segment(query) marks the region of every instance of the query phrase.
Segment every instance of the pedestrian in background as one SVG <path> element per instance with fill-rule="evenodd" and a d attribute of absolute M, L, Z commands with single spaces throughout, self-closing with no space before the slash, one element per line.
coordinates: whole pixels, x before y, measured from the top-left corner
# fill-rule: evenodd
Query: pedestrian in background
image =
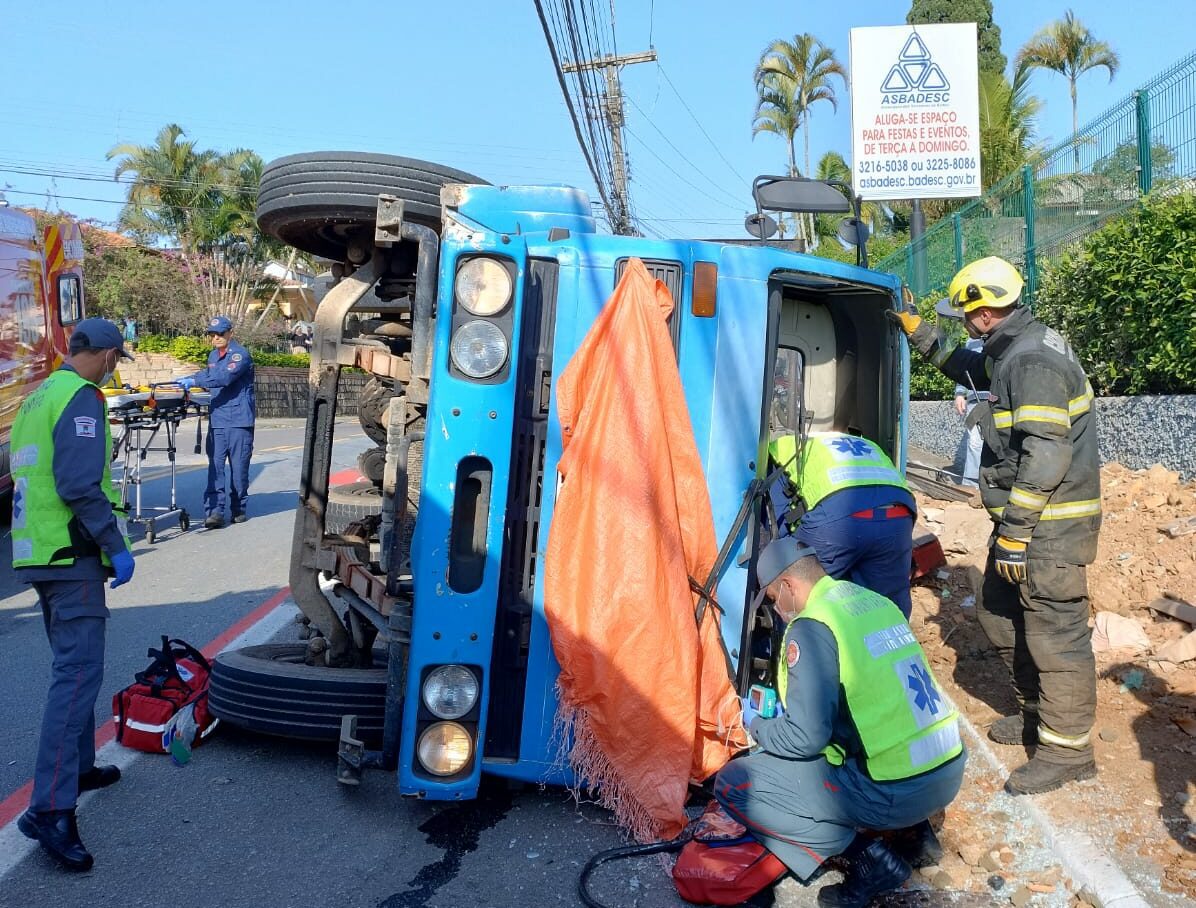
<path fill-rule="evenodd" d="M 247 520 L 249 468 L 252 455 L 256 414 L 253 363 L 248 350 L 233 339 L 233 324 L 226 316 L 216 316 L 209 321 L 205 331 L 212 346 L 206 369 L 179 380 L 185 389 L 200 386 L 212 392 L 206 448 L 209 464 L 207 485 L 204 499 L 205 529 L 219 529 L 226 524 L 226 506 L 233 523 L 241 523 Z"/>
<path fill-rule="evenodd" d="M 111 481 L 112 440 L 101 386 L 109 381 L 120 357 L 130 358 L 115 323 L 91 317 L 75 325 L 66 361 L 27 397 L 17 414 L 11 436 L 11 460 L 14 485 L 12 535 L 13 566 L 19 580 L 31 584 L 37 592 L 52 653 L 51 681 L 42 724 L 29 807 L 18 821 L 19 829 L 69 870 L 87 871 L 94 861 L 80 838 L 75 813 L 78 793 L 111 785 L 121 777 L 117 766 L 95 764 L 95 704 L 102 682 L 107 616 L 104 582 L 110 576 L 113 589 L 131 580 L 135 565 L 121 512 L 121 498 Z"/>
<path fill-rule="evenodd" d="M 983 442 L 978 425 L 969 424 L 965 431 L 963 442 L 964 446 L 964 460 L 962 474 L 962 484 L 974 488 L 978 488 L 979 469 Z M 973 386 L 957 384 L 954 393 L 954 406 L 957 413 L 967 421 L 978 403 L 988 401 L 988 392 L 978 390 Z M 968 339 L 964 348 L 970 351 L 982 351 L 984 342 L 978 339 Z"/>
<path fill-rule="evenodd" d="M 123 337 L 126 344 L 133 349 L 136 349 L 137 341 L 137 322 L 131 317 L 125 317 L 124 322 Z"/>
<path fill-rule="evenodd" d="M 1031 761 L 1012 772 L 1005 787 L 1012 795 L 1046 792 L 1097 775 L 1091 738 L 1096 706 L 1095 662 L 1091 646 L 1086 568 L 1096 558 L 1101 515 L 1100 465 L 1093 390 L 1069 343 L 1056 331 L 1038 321 L 1021 302 L 1024 281 L 1015 266 L 993 256 L 965 266 L 948 287 L 951 305 L 961 311 L 969 337 L 983 338 L 983 351 L 969 351 L 912 312 L 886 313 L 900 324 L 913 346 L 950 378 L 990 392 L 990 400 L 976 406 L 984 445 L 980 468 L 980 496 L 994 523 L 978 612 L 981 626 L 1009 669 L 1020 710 L 991 724 L 989 738 L 1004 745 L 1037 744 Z"/>

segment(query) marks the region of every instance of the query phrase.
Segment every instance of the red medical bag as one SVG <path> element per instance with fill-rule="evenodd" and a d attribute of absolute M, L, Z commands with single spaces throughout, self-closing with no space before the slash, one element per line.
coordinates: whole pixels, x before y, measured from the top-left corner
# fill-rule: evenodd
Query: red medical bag
<path fill-rule="evenodd" d="M 210 665 L 200 652 L 184 641 L 163 636 L 161 650 L 150 648 L 146 654 L 154 660 L 145 670 L 136 674 L 134 683 L 113 696 L 113 709 L 117 741 L 127 747 L 150 753 L 169 753 L 172 734 L 176 731 L 176 715 L 193 703 L 194 739 L 183 742 L 188 746 L 195 746 L 214 728 L 217 721 L 208 711 L 208 684 Z"/>

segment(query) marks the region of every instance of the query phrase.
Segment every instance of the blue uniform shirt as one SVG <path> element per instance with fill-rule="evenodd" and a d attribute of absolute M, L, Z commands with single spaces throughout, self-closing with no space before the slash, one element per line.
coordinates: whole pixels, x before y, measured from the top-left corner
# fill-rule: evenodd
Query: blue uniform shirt
<path fill-rule="evenodd" d="M 207 368 L 190 377 L 198 384 L 212 392 L 209 422 L 212 429 L 235 428 L 251 428 L 255 425 L 256 413 L 254 390 L 254 369 L 249 352 L 233 339 L 223 351 L 212 350 L 208 358 Z"/>
<path fill-rule="evenodd" d="M 107 409 L 100 390 L 85 386 L 77 392 L 63 412 L 53 430 L 54 451 L 53 464 L 56 492 L 73 513 L 82 537 L 95 543 L 110 556 L 124 550 L 125 543 L 111 504 L 102 489 L 101 482 L 105 465 L 105 437 L 102 431 L 79 434 L 78 425 L 101 425 L 107 420 Z M 18 568 L 16 574 L 24 582 L 59 580 L 104 579 L 109 573 L 96 555 L 77 558 L 74 564 L 67 566 Z M 70 366 L 62 365 L 62 369 L 74 371 Z"/>

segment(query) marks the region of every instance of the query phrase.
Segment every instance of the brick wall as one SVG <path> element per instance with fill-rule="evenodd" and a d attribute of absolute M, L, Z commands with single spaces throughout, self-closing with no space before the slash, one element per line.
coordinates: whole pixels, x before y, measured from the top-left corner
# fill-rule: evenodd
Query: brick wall
<path fill-rule="evenodd" d="M 261 367 L 255 373 L 255 388 L 258 418 L 306 417 L 310 398 L 310 389 L 308 371 L 304 369 Z M 339 389 L 337 408 L 337 415 L 356 415 L 358 396 L 367 379 L 366 375 L 358 373 L 342 374 Z"/>
<path fill-rule="evenodd" d="M 255 371 L 255 392 L 258 416 L 262 418 L 306 418 L 310 392 L 307 369 L 268 367 L 257 367 Z M 120 367 L 121 381 L 134 386 L 149 385 L 172 380 L 176 377 L 193 373 L 199 369 L 196 365 L 179 361 L 168 354 L 138 354 L 134 361 Z M 367 379 L 366 375 L 358 373 L 342 373 L 337 409 L 338 415 L 356 415 L 358 396 Z"/>

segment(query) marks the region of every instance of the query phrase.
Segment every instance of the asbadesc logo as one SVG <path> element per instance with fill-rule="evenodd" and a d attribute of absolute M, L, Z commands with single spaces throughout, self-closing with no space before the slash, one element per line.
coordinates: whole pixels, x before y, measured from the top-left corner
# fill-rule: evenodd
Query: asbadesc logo
<path fill-rule="evenodd" d="M 920 37 L 915 33 L 909 37 L 895 64 L 890 70 L 881 86 L 883 105 L 930 105 L 947 104 L 950 100 L 950 84 L 939 65 L 932 60 L 930 52 Z"/>

